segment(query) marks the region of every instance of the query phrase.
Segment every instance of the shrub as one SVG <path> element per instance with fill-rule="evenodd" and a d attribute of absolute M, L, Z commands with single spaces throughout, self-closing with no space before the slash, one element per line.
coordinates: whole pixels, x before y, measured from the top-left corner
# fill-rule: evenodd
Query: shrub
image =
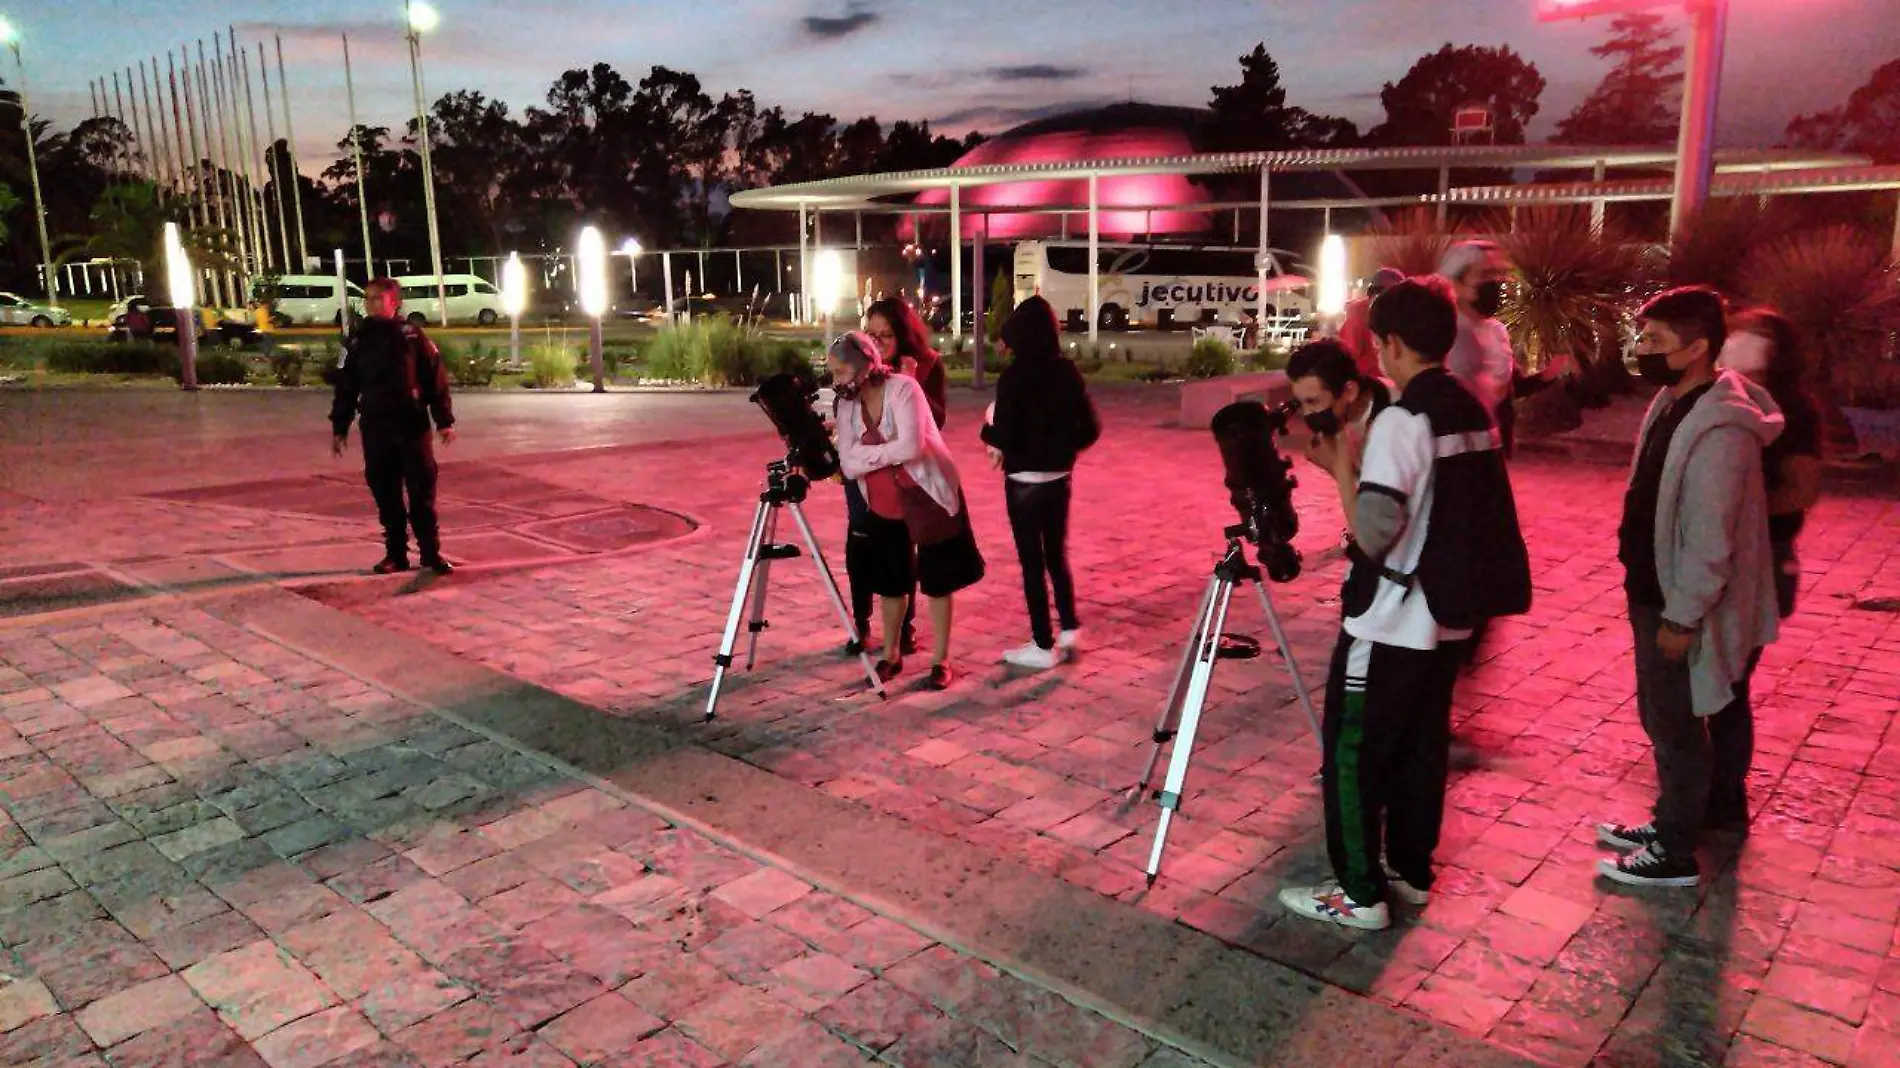
<path fill-rule="evenodd" d="M 301 386 L 305 367 L 305 357 L 300 351 L 286 347 L 279 347 L 271 354 L 270 359 L 273 374 L 278 385 L 287 388 L 295 388 Z"/>
<path fill-rule="evenodd" d="M 997 273 L 990 291 L 989 306 L 985 309 L 986 335 L 992 341 L 1000 339 L 1000 332 L 1003 324 L 1015 309 L 1015 294 L 1013 282 L 1010 272 L 1006 270 Z"/>
<path fill-rule="evenodd" d="M 769 353 L 766 359 L 763 374 L 768 375 L 812 370 L 814 363 L 812 352 L 793 342 L 781 341 L 769 344 Z"/>
<path fill-rule="evenodd" d="M 575 361 L 573 351 L 567 346 L 552 341 L 530 347 L 529 353 L 530 373 L 530 383 L 534 388 L 547 389 L 567 388 L 575 381 Z"/>
<path fill-rule="evenodd" d="M 705 374 L 706 356 L 704 348 L 692 327 L 669 326 L 660 330 L 644 351 L 648 375 L 657 380 L 684 382 L 699 382 Z"/>
<path fill-rule="evenodd" d="M 491 384 L 501 361 L 501 355 L 498 350 L 479 344 L 472 344 L 465 349 L 443 346 L 442 356 L 453 385 L 459 387 L 484 387 Z"/>
<path fill-rule="evenodd" d="M 178 376 L 179 360 L 176 348 L 147 342 L 109 343 L 75 341 L 56 343 L 49 346 L 43 352 L 46 369 L 54 372 L 92 374 L 162 375 Z"/>
<path fill-rule="evenodd" d="M 1290 357 L 1290 347 L 1267 345 L 1257 349 L 1250 355 L 1250 363 L 1257 371 L 1271 371 L 1284 369 Z"/>
<path fill-rule="evenodd" d="M 744 386 L 753 384 L 757 380 L 766 355 L 761 339 L 746 333 L 731 319 L 721 316 L 700 320 L 685 329 L 698 333 L 696 344 L 702 346 L 705 354 L 702 377 L 726 386 Z"/>
<path fill-rule="evenodd" d="M 196 362 L 196 379 L 198 385 L 241 385 L 249 382 L 249 363 L 242 357 L 226 352 L 215 351 L 199 356 Z"/>
<path fill-rule="evenodd" d="M 1207 379 L 1232 374 L 1235 370 L 1234 352 L 1228 344 L 1212 338 L 1205 338 L 1195 343 L 1184 368 L 1184 373 L 1191 378 Z"/>

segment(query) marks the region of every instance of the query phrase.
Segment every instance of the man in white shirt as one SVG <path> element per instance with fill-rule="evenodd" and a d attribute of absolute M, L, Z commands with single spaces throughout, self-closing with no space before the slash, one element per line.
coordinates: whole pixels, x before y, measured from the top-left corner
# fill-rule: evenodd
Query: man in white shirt
<path fill-rule="evenodd" d="M 1515 357 L 1508 331 L 1497 317 L 1503 306 L 1506 285 L 1511 273 L 1511 264 L 1498 244 L 1488 241 L 1466 241 L 1450 247 L 1441 259 L 1438 273 L 1451 282 L 1458 302 L 1458 337 L 1446 360 L 1446 368 L 1476 394 L 1499 425 L 1507 455 L 1512 448 L 1513 392 Z"/>
<path fill-rule="evenodd" d="M 1530 596 L 1528 565 L 1494 425 L 1482 403 L 1443 366 L 1459 331 L 1454 300 L 1444 279 L 1410 279 L 1385 292 L 1371 308 L 1370 323 L 1384 369 L 1402 392 L 1398 400 L 1374 417 L 1359 464 L 1336 436 L 1317 439 L 1308 455 L 1335 477 L 1353 536 L 1352 565 L 1343 596 L 1345 618 L 1329 672 L 1322 742 L 1328 853 L 1336 879 L 1320 885 L 1284 889 L 1279 900 L 1299 916 L 1356 928 L 1382 929 L 1390 924 L 1388 894 L 1418 907 L 1428 902 L 1448 771 L 1452 692 L 1470 628 L 1477 619 L 1525 611 Z"/>

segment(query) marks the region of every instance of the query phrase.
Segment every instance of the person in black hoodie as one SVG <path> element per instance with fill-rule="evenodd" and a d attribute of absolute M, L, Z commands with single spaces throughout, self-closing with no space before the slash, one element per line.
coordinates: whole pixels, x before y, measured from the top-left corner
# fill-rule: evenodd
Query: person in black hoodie
<path fill-rule="evenodd" d="M 366 479 L 376 504 L 386 543 L 385 557 L 372 569 L 379 575 L 408 570 L 408 527 L 413 527 L 422 566 L 439 574 L 448 575 L 453 568 L 441 555 L 435 503 L 437 469 L 431 442 L 431 421 L 443 445 L 450 445 L 456 438 L 447 371 L 438 349 L 419 328 L 399 319 L 400 287 L 390 278 L 377 278 L 365 287 L 366 318 L 356 325 L 346 343 L 344 356 L 330 376 L 335 394 L 330 415 L 334 456 L 342 456 L 351 422 L 360 413 Z"/>
<path fill-rule="evenodd" d="M 998 378 L 996 402 L 980 436 L 1006 475 L 1007 509 L 1021 565 L 1033 641 L 1004 655 L 1006 663 L 1040 671 L 1054 666 L 1076 646 L 1080 630 L 1066 548 L 1072 472 L 1078 454 L 1096 442 L 1101 427 L 1080 372 L 1060 351 L 1057 318 L 1051 305 L 1040 296 L 1032 296 L 1016 308 L 1001 328 L 1001 344 L 1013 360 Z M 1049 587 L 1053 587 L 1060 632 L 1051 629 Z"/>

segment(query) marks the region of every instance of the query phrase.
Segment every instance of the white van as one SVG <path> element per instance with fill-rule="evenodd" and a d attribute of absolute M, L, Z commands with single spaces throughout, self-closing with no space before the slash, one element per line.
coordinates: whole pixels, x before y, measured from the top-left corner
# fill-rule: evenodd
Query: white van
<path fill-rule="evenodd" d="M 282 275 L 275 288 L 274 314 L 278 325 L 333 324 L 339 321 L 339 304 L 336 291 L 337 281 L 334 275 Z M 351 316 L 363 315 L 363 292 L 359 285 L 346 282 Z"/>
<path fill-rule="evenodd" d="M 445 274 L 443 280 L 447 295 L 448 317 L 451 322 L 473 322 L 490 326 L 505 315 L 500 293 L 494 284 L 474 274 Z M 422 325 L 438 322 L 438 294 L 435 275 L 408 275 L 395 278 L 401 288 L 403 314 L 412 322 Z"/>

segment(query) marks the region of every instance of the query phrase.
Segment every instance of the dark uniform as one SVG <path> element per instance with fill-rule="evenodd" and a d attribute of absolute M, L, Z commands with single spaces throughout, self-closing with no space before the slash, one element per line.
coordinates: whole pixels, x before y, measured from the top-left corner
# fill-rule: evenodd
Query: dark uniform
<path fill-rule="evenodd" d="M 386 560 L 407 567 L 407 527 L 412 526 L 423 566 L 435 566 L 441 562 L 435 499 L 437 472 L 431 441 L 431 422 L 438 431 L 454 426 L 447 372 L 439 351 L 420 328 L 397 319 L 365 318 L 353 328 L 335 376 L 331 423 L 336 437 L 345 437 L 353 418 L 360 414 L 366 480 L 376 503 L 385 538 Z"/>

